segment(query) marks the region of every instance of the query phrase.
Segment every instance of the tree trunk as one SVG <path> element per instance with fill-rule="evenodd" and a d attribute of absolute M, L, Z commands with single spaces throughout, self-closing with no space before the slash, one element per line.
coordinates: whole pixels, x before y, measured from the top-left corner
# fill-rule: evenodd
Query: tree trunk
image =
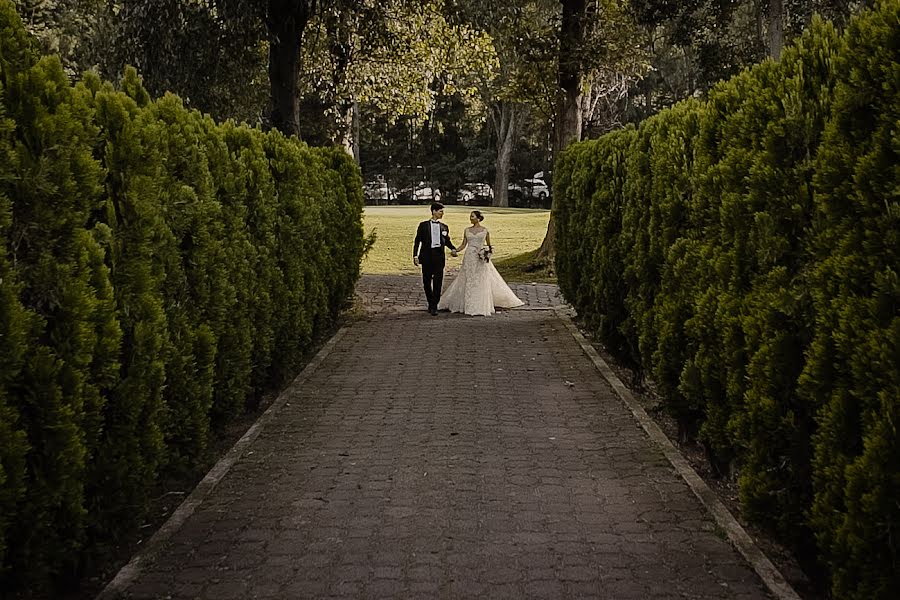
<path fill-rule="evenodd" d="M 351 8 L 338 1 L 336 5 L 337 11 L 326 19 L 326 27 L 329 51 L 334 65 L 330 87 L 334 95 L 330 97 L 332 106 L 338 116 L 337 121 L 330 124 L 331 133 L 330 140 L 332 144 L 342 146 L 349 155 L 354 156 L 354 126 L 357 108 L 355 99 L 348 101 L 340 101 L 341 92 L 346 86 L 348 71 L 353 60 L 352 51 L 352 37 Z M 325 121 L 327 112 L 321 116 Z"/>
<path fill-rule="evenodd" d="M 353 105 L 353 116 L 352 154 L 357 165 L 360 165 L 360 114 L 358 101 L 354 98 Z"/>
<path fill-rule="evenodd" d="M 511 157 L 515 147 L 517 133 L 516 105 L 506 101 L 500 101 L 497 112 L 493 119 L 497 130 L 497 145 L 496 172 L 494 186 L 494 196 L 492 205 L 498 207 L 509 207 L 508 186 Z"/>
<path fill-rule="evenodd" d="M 561 0 L 562 14 L 558 68 L 557 111 L 553 156 L 557 157 L 570 143 L 581 139 L 582 114 L 582 91 L 584 76 L 581 51 L 586 23 L 586 0 Z"/>
<path fill-rule="evenodd" d="M 298 77 L 301 37 L 316 2 L 298 2 L 294 0 L 269 0 L 266 18 L 266 24 L 270 37 L 269 60 L 269 75 L 271 91 L 271 111 L 270 116 L 272 126 L 287 135 L 300 136 Z"/>
<path fill-rule="evenodd" d="M 755 19 L 757 42 L 762 46 L 768 47 L 768 43 L 765 35 L 766 23 L 766 19 L 765 15 L 767 11 L 763 6 L 762 1 L 757 1 L 754 6 L 755 8 Z"/>
<path fill-rule="evenodd" d="M 356 100 L 348 103 L 342 103 L 339 108 L 340 115 L 336 123 L 337 129 L 334 137 L 331 141 L 333 145 L 337 145 L 342 147 L 348 155 L 353 157 L 358 161 L 357 139 L 358 141 L 357 122 L 358 118 Z"/>
<path fill-rule="evenodd" d="M 783 0 L 769 0 L 769 5 L 767 18 L 768 22 L 767 31 L 769 56 L 777 60 L 780 56 L 784 42 L 783 26 L 784 16 L 784 9 Z"/>
<path fill-rule="evenodd" d="M 562 22 L 561 26 L 558 65 L 557 114 L 554 130 L 553 157 L 555 161 L 563 151 L 570 143 L 581 140 L 582 118 L 582 91 L 584 75 L 581 53 L 581 48 L 587 23 L 587 11 L 586 0 L 560 0 L 562 5 Z M 552 209 L 547 233 L 535 257 L 535 262 L 552 262 L 555 255 L 555 228 Z M 556 202 L 555 193 L 552 203 Z"/>
<path fill-rule="evenodd" d="M 554 134 L 553 156 L 558 156 L 570 143 L 581 140 L 582 114 L 582 103 L 581 78 L 573 80 L 571 84 L 558 90 L 557 105 L 557 119 L 554 129 Z"/>
<path fill-rule="evenodd" d="M 508 190 L 511 150 L 501 150 L 496 161 L 496 171 L 494 185 L 494 194 L 492 206 L 499 207 L 509 207 L 509 195 Z"/>

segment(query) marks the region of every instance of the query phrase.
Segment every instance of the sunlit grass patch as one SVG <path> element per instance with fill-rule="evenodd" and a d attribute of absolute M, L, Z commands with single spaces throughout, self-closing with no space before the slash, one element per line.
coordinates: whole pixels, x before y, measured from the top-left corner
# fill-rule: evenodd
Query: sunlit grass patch
<path fill-rule="evenodd" d="M 378 239 L 362 263 L 362 273 L 383 274 L 411 274 L 421 272 L 412 262 L 412 251 L 417 225 L 430 217 L 429 205 L 414 206 L 371 206 L 365 208 L 364 227 L 367 235 L 374 229 Z M 537 272 L 531 275 L 524 271 L 521 263 L 523 255 L 532 254 L 540 245 L 546 233 L 550 212 L 546 210 L 482 207 L 477 207 L 486 216 L 483 225 L 490 230 L 495 263 L 505 278 L 509 272 L 511 281 L 548 281 Z M 461 244 L 464 229 L 470 225 L 468 217 L 472 209 L 468 207 L 447 206 L 443 221 L 449 226 L 451 238 L 456 245 Z M 453 258 L 447 253 L 448 268 L 458 268 L 462 257 Z"/>

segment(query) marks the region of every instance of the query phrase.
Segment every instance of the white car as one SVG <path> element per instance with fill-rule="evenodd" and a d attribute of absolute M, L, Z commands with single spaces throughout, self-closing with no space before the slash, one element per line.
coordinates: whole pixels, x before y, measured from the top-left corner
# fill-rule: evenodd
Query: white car
<path fill-rule="evenodd" d="M 370 202 L 379 203 L 389 203 L 397 199 L 397 195 L 396 190 L 390 187 L 386 182 L 377 180 L 366 182 L 363 187 L 365 200 Z"/>
<path fill-rule="evenodd" d="M 544 180 L 535 178 L 528 178 L 518 182 L 508 184 L 508 190 L 514 194 L 519 195 L 525 198 L 535 198 L 543 201 L 549 197 L 549 189 Z"/>
<path fill-rule="evenodd" d="M 420 181 L 418 185 L 414 188 L 405 188 L 400 191 L 400 198 L 405 202 L 410 202 L 414 204 L 427 204 L 431 202 L 441 202 L 441 190 L 432 187 L 423 181 Z"/>
<path fill-rule="evenodd" d="M 491 186 L 485 183 L 465 183 L 461 188 L 458 195 L 458 201 L 460 204 L 483 205 L 491 205 L 494 195 Z"/>
<path fill-rule="evenodd" d="M 422 182 L 412 191 L 412 199 L 414 203 L 420 203 L 441 202 L 441 192 L 438 188 L 433 188 Z"/>

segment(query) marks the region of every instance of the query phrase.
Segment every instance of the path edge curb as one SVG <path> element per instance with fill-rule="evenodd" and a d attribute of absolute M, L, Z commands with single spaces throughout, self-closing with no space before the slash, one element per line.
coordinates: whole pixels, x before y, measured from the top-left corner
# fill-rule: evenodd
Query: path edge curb
<path fill-rule="evenodd" d="M 338 330 L 324 345 L 289 385 L 284 388 L 273 402 L 226 454 L 213 466 L 188 496 L 147 542 L 118 572 L 97 596 L 94 600 L 110 600 L 121 598 L 128 587 L 142 572 L 144 567 L 152 563 L 165 545 L 209 495 L 260 434 L 265 425 L 277 414 L 298 387 L 302 385 L 314 372 L 344 336 L 349 326 L 345 325 Z"/>
<path fill-rule="evenodd" d="M 729 540 L 751 566 L 772 594 L 779 600 L 802 600 L 795 590 L 757 545 L 746 531 L 699 475 L 648 414 L 614 372 L 582 334 L 563 307 L 554 311 L 601 374 L 611 386 L 650 438 L 660 449 L 694 494 L 711 514 L 719 527 L 725 531 Z"/>

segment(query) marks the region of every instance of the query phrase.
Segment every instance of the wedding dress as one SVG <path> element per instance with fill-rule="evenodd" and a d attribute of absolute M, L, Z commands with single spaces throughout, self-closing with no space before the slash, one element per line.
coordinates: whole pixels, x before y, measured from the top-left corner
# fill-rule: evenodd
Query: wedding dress
<path fill-rule="evenodd" d="M 524 304 L 509 287 L 491 262 L 485 262 L 480 255 L 488 232 L 485 228 L 477 232 L 468 227 L 464 232 L 466 243 L 461 267 L 458 275 L 443 294 L 438 306 L 439 310 L 448 309 L 452 312 L 460 312 L 470 315 L 480 315 L 487 316 L 496 312 L 495 307 L 513 308 Z"/>

